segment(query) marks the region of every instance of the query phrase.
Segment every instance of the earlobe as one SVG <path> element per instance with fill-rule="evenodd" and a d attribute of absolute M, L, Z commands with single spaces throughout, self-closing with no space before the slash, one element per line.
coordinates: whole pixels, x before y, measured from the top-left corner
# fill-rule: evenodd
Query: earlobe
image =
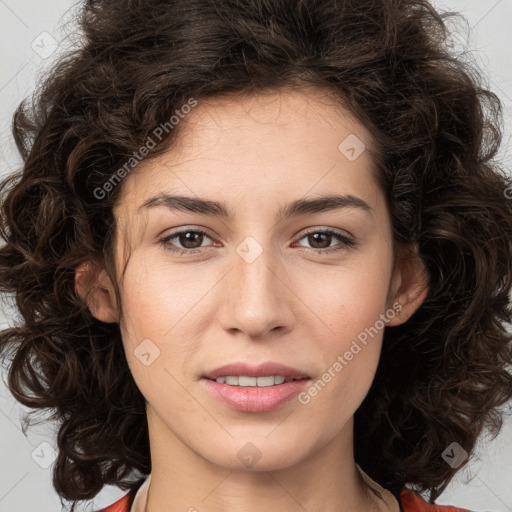
<path fill-rule="evenodd" d="M 399 303 L 401 306 L 400 312 L 386 324 L 389 326 L 398 325 L 405 323 L 421 305 L 427 297 L 429 289 L 429 283 L 428 274 L 422 261 L 419 255 L 415 251 L 399 258 L 397 270 L 393 277 L 393 285 L 394 293 L 392 293 L 391 303 Z"/>
<path fill-rule="evenodd" d="M 107 323 L 115 323 L 119 321 L 119 314 L 115 291 L 113 284 L 105 269 L 91 262 L 87 262 L 82 264 L 75 269 L 75 290 L 87 304 L 93 316 L 100 321 Z"/>

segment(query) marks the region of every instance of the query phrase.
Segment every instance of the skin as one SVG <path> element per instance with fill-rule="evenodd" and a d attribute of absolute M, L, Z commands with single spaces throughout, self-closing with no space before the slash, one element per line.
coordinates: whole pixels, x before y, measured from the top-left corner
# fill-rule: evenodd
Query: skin
<path fill-rule="evenodd" d="M 228 362 L 243 361 L 253 364 L 274 360 L 302 370 L 315 381 L 347 351 L 356 337 L 399 302 L 401 313 L 386 322 L 387 328 L 407 321 L 428 294 L 424 270 L 414 251 L 398 248 L 394 267 L 391 222 L 382 190 L 378 186 L 368 150 L 351 162 L 337 147 L 348 135 L 355 134 L 369 149 L 373 139 L 363 125 L 317 90 L 305 90 L 258 96 L 203 100 L 181 121 L 179 143 L 165 154 L 142 164 L 124 180 L 122 192 L 114 211 L 118 226 L 116 245 L 116 274 L 128 260 L 124 277 L 118 279 L 122 310 L 121 314 L 114 293 L 114 278 L 104 269 L 86 266 L 77 271 L 77 290 L 86 298 L 95 317 L 105 322 L 120 322 L 127 363 L 146 402 L 151 449 L 152 471 L 147 507 L 152 512 L 168 511 L 249 512 L 268 510 L 319 512 L 325 510 L 338 512 L 379 510 L 376 499 L 358 474 L 353 455 L 353 416 L 370 388 L 380 356 L 383 329 L 368 342 L 307 405 L 295 399 L 268 413 L 251 413 L 232 410 L 208 394 L 200 375 Z M 300 198 L 315 198 L 334 194 L 350 194 L 364 200 L 372 209 L 371 214 L 357 207 L 305 214 L 276 221 L 277 210 L 285 204 Z M 145 201 L 163 192 L 223 201 L 235 216 L 228 220 L 160 206 L 139 210 Z M 248 235 L 255 238 L 264 252 L 250 264 L 235 251 Z M 307 228 L 334 229 L 353 238 L 358 245 L 349 248 L 333 235 L 324 239 L 304 235 Z M 161 351 L 148 367 L 133 353 L 145 338 Z M 250 441 L 261 457 L 252 467 L 246 467 L 236 454 Z M 161 244 L 162 237 L 184 228 L 211 233 L 188 242 L 181 236 Z M 195 255 L 178 255 L 168 248 L 199 248 Z M 340 251 L 321 253 L 336 246 Z"/>

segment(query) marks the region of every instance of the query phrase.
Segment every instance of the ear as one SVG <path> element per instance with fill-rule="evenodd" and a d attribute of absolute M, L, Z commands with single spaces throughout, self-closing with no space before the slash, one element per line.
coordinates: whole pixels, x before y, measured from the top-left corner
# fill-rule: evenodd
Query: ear
<path fill-rule="evenodd" d="M 397 255 L 390 286 L 390 292 L 388 296 L 388 306 L 398 303 L 402 306 L 397 315 L 387 323 L 388 326 L 399 325 L 405 323 L 421 305 L 427 296 L 428 292 L 428 274 L 420 257 L 416 246 L 412 247 L 402 247 L 397 251 Z"/>
<path fill-rule="evenodd" d="M 82 298 L 87 303 L 92 314 L 97 319 L 106 323 L 115 323 L 119 321 L 119 315 L 117 302 L 114 287 L 110 278 L 104 269 L 92 262 L 87 262 L 75 268 L 75 290 Z"/>

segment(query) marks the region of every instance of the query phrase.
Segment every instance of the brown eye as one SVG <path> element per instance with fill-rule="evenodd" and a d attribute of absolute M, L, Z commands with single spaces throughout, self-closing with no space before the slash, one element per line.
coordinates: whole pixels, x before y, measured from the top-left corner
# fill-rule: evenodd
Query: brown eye
<path fill-rule="evenodd" d="M 170 234 L 160 240 L 165 249 L 181 254 L 188 253 L 193 253 L 206 246 L 202 245 L 205 238 L 211 238 L 206 232 L 199 230 L 194 230 L 188 229 L 186 230 L 178 231 Z"/>
<path fill-rule="evenodd" d="M 320 253 L 327 253 L 344 250 L 355 246 L 357 244 L 354 240 L 343 233 L 332 230 L 320 230 L 312 230 L 302 236 L 301 239 L 307 239 L 311 249 L 316 250 Z M 331 245 L 333 240 L 337 240 L 342 243 Z"/>

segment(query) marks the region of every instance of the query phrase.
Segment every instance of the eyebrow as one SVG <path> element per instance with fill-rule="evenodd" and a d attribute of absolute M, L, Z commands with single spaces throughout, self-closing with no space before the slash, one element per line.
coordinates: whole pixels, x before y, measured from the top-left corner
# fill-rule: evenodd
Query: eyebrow
<path fill-rule="evenodd" d="M 283 206 L 279 210 L 277 216 L 278 220 L 295 216 L 349 208 L 356 208 L 361 210 L 372 216 L 373 208 L 361 198 L 349 194 L 347 195 L 333 195 L 325 196 L 313 199 L 299 199 Z M 227 219 L 234 218 L 233 214 L 227 206 L 225 202 L 221 202 L 199 198 L 190 197 L 178 195 L 171 195 L 162 193 L 146 200 L 138 209 L 139 210 L 162 206 L 172 210 L 191 212 L 206 215 Z"/>

